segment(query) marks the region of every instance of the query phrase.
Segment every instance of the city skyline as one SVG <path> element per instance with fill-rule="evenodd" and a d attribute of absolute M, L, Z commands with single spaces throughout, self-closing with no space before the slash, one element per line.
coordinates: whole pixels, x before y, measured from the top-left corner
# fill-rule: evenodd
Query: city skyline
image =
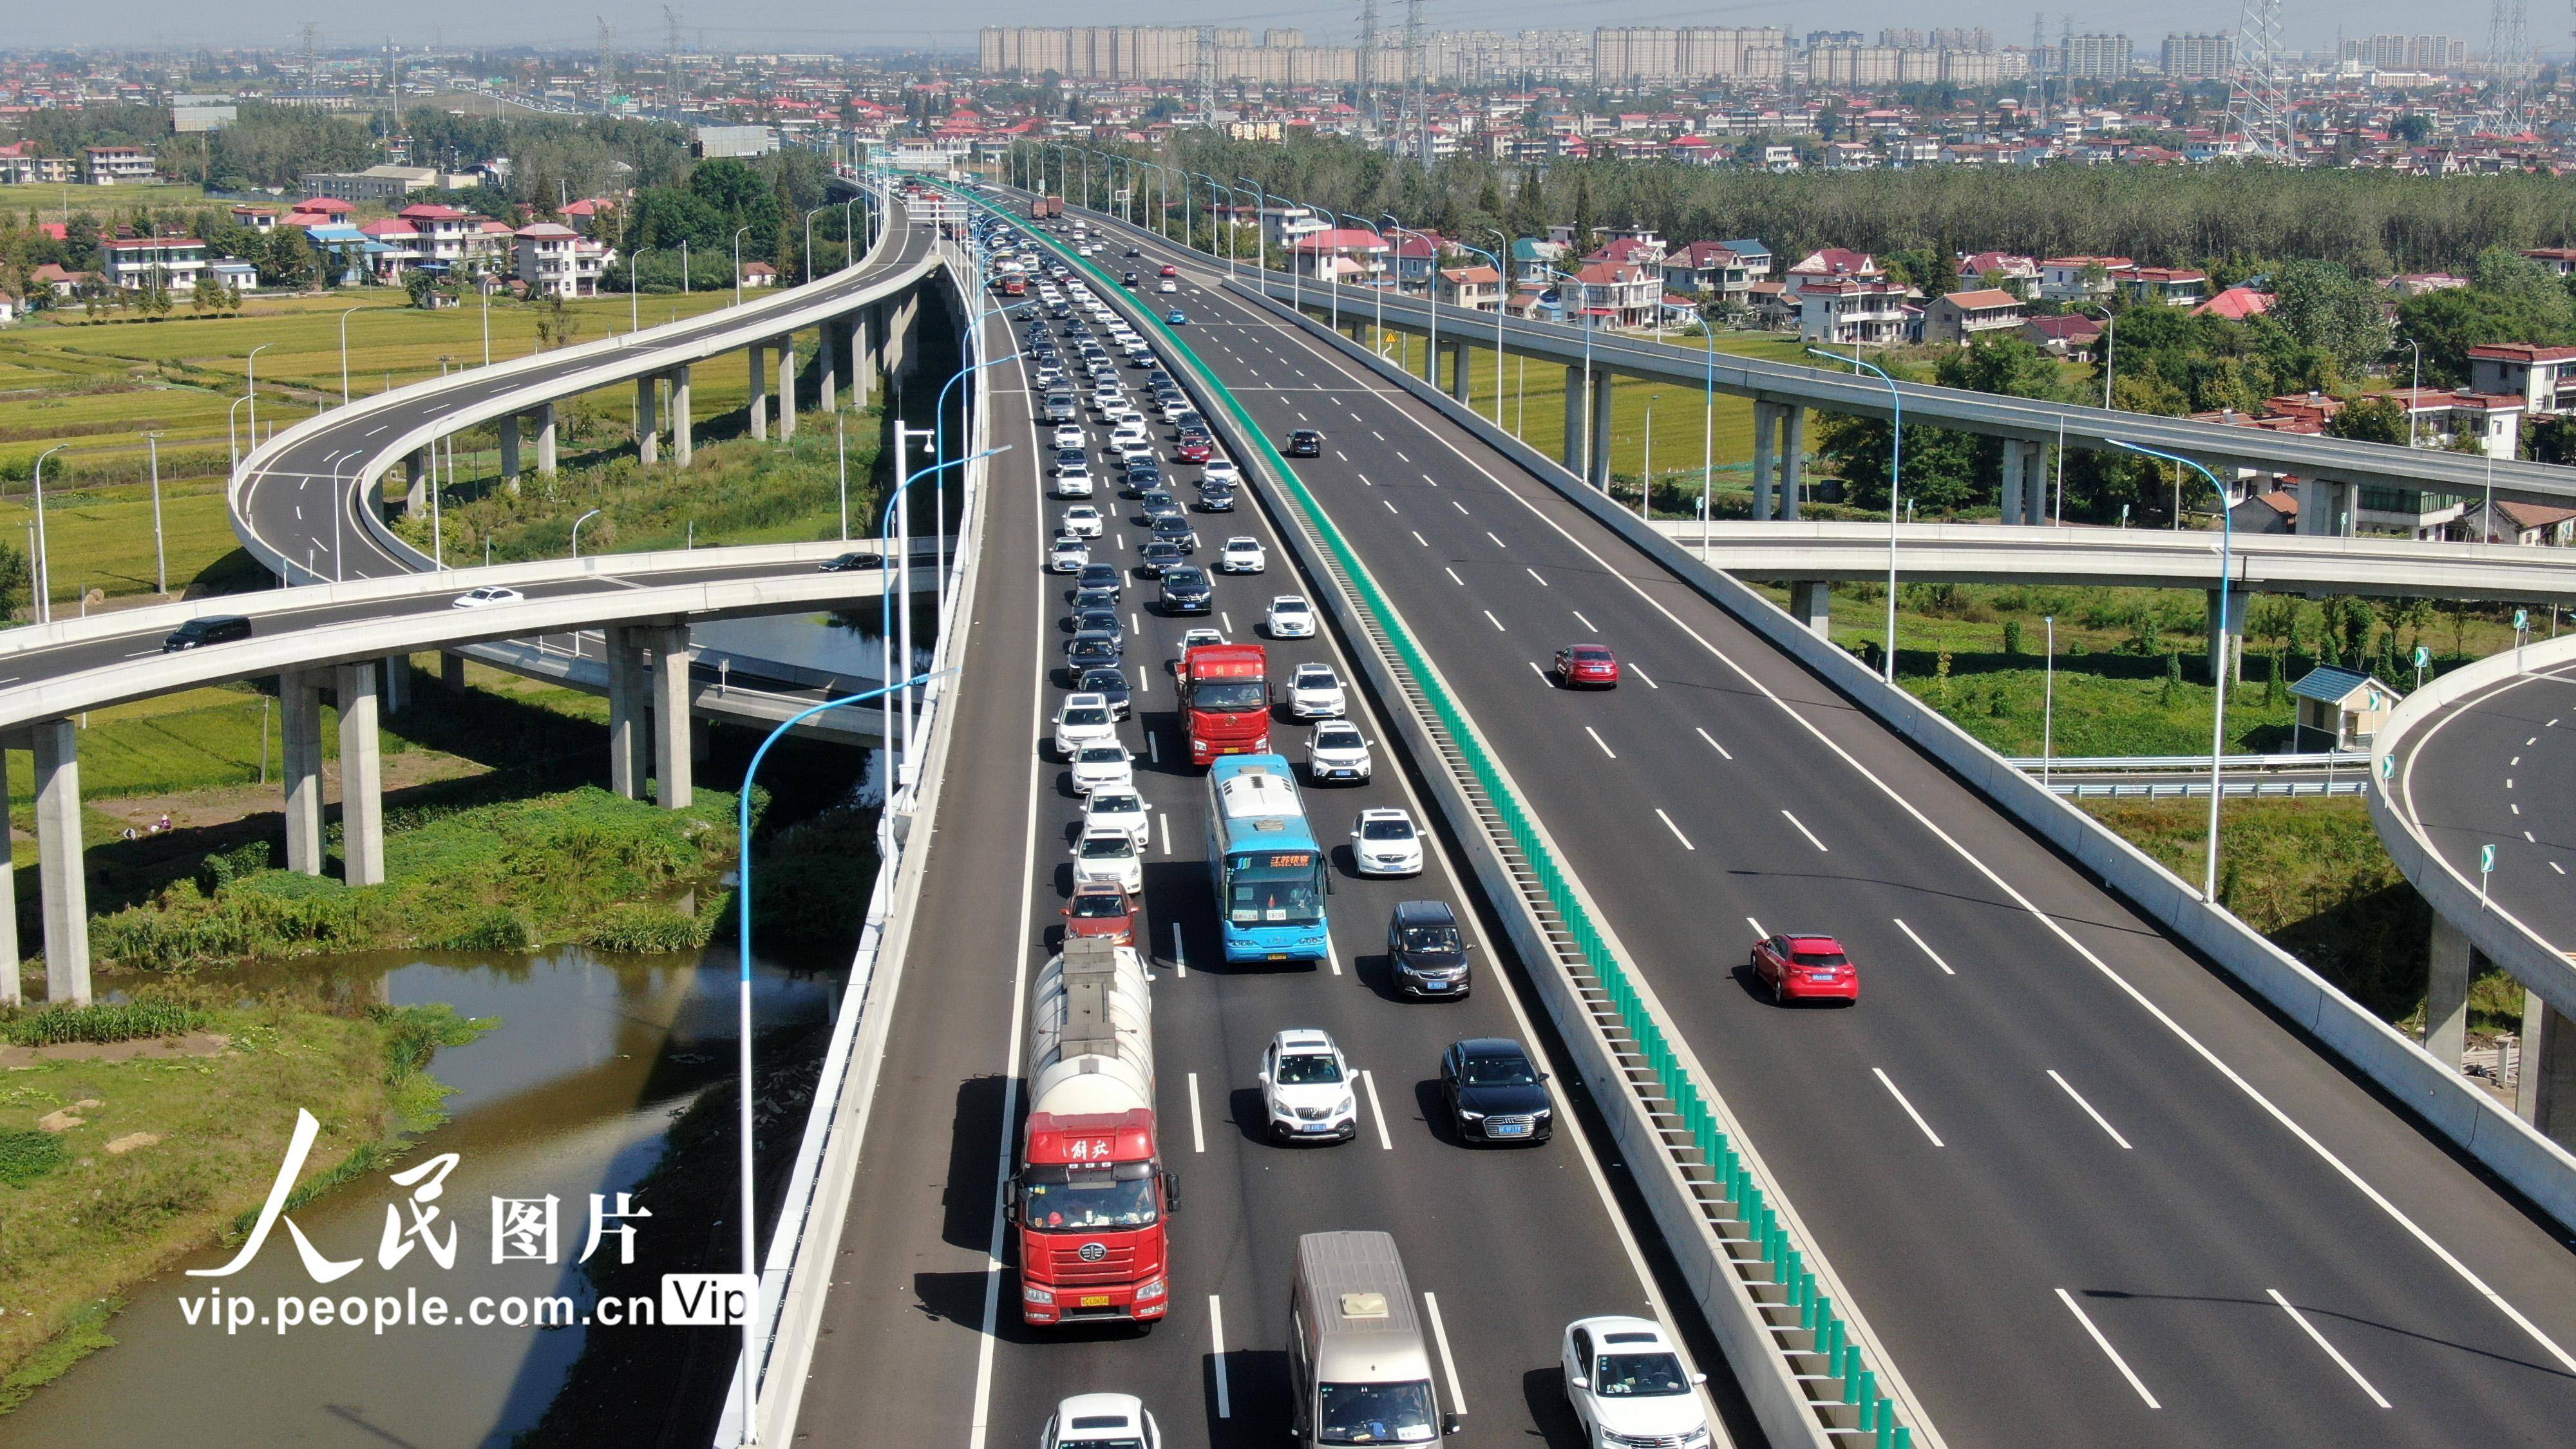
<path fill-rule="evenodd" d="M 1201 23 L 1303 29 L 1317 42 L 1348 43 L 1357 37 L 1356 4 L 1304 4 L 1211 16 L 1205 3 L 1130 3 L 1085 13 L 1037 0 L 987 0 L 941 11 L 939 28 L 897 26 L 888 15 L 821 4 L 793 3 L 764 9 L 756 26 L 733 23 L 740 12 L 678 9 L 682 44 L 723 51 L 938 49 L 972 57 L 979 28 L 988 25 L 1181 25 Z M 1597 0 L 1574 15 L 1560 5 L 1526 3 L 1468 6 L 1456 0 L 1428 0 L 1422 22 L 1434 30 L 1589 29 L 1596 26 L 1776 25 L 1801 38 L 1810 31 L 1985 26 L 2002 46 L 2028 44 L 2031 10 L 1999 0 L 1940 0 L 1902 5 L 1856 0 L 1821 5 L 1771 0 L 1676 8 L 1659 0 Z M 121 12 L 113 37 L 100 36 L 95 21 L 73 11 L 42 12 L 21 18 L 10 39 L 19 48 L 108 46 L 262 49 L 295 47 L 310 8 L 287 0 L 252 0 L 214 12 L 169 0 L 143 0 Z M 390 42 L 407 48 L 521 46 L 576 52 L 597 47 L 597 29 L 588 12 L 571 17 L 488 0 L 462 0 L 427 18 L 378 26 L 320 23 L 319 41 L 327 49 L 366 48 Z M 2232 30 L 2241 12 L 2236 0 L 2188 0 L 2155 10 L 2100 6 L 2047 14 L 2049 40 L 2069 23 L 2076 32 L 2125 33 L 2149 50 L 2167 34 Z M 2374 0 L 2332 6 L 2291 0 L 2286 17 L 2290 43 L 2300 49 L 2326 53 L 2343 37 L 2433 29 L 2418 6 Z M 660 51 L 669 33 L 660 4 L 627 3 L 598 6 L 622 44 L 642 54 Z M 2567 54 L 2570 38 L 2552 26 L 2547 9 L 2532 19 L 2534 42 L 2545 57 Z M 2485 44 L 2483 19 L 2460 25 L 2474 52 Z M 1382 24 L 1400 27 L 1402 11 L 1389 0 Z"/>

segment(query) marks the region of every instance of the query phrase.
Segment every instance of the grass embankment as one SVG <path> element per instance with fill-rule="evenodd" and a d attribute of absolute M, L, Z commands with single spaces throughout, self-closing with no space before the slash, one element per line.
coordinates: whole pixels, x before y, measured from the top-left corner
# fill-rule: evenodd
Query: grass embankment
<path fill-rule="evenodd" d="M 469 950 L 523 950 L 549 944 L 578 943 L 609 950 L 674 950 L 702 945 L 717 919 L 652 899 L 711 883 L 735 858 L 731 794 L 701 789 L 692 807 L 676 812 L 588 788 L 460 809 L 396 809 L 386 819 L 386 884 L 360 888 L 271 867 L 271 846 L 263 839 L 207 859 L 201 878 L 176 880 L 148 901 L 93 919 L 91 938 L 98 957 L 130 969 L 160 970 L 233 960 L 400 947 Z"/>
<path fill-rule="evenodd" d="M 798 435 L 786 444 L 738 438 L 700 443 L 687 470 L 667 461 L 645 467 L 629 449 L 599 456 L 584 466 L 565 468 L 551 483 L 528 473 L 514 495 L 487 474 L 444 493 L 438 527 L 449 560 L 479 563 L 489 541 L 494 562 L 565 557 L 574 521 L 595 507 L 602 512 L 583 527 L 582 544 L 587 552 L 625 552 L 829 539 L 841 536 L 841 468 L 832 414 L 800 413 Z M 865 533 L 887 484 L 877 475 L 884 415 L 874 408 L 842 414 L 847 443 L 848 513 L 852 529 Z M 403 518 L 396 531 L 425 552 L 432 546 L 432 521 L 425 512 Z"/>
<path fill-rule="evenodd" d="M 2418 1033 L 2423 1028 L 2430 911 L 2387 856 L 2360 798 L 2229 801 L 2222 807 L 2221 899 L 2234 913 L 2384 1019 Z M 2206 800 L 2084 801 L 2098 819 L 2187 879 L 2200 879 L 2206 846 L 2207 804 Z M 2521 987 L 2502 972 L 2488 971 L 2472 985 L 2469 1028 L 2480 1033 L 2519 1030 L 2523 1001 Z"/>
<path fill-rule="evenodd" d="M 45 1060 L 0 1076 L 0 1306 L 0 1413 L 110 1339 L 104 1328 L 124 1287 L 243 1230 L 274 1178 L 296 1119 L 281 1103 L 311 1110 L 322 1128 L 298 1193 L 301 1199 L 382 1166 L 400 1151 L 403 1138 L 437 1124 L 445 1090 L 425 1071 L 438 1046 L 460 1044 L 494 1023 L 460 1021 L 447 1006 L 384 1008 L 281 993 L 249 1005 L 233 1004 L 234 992 L 179 988 L 153 1006 L 228 1040 L 215 1055 L 130 1060 Z M 68 1027 L 83 1037 L 123 1037 L 133 1022 Z M 78 1120 L 49 1131 L 35 1124 L 61 1111 Z M 15 1020 L 65 1022 L 79 1013 L 49 1012 Z M 109 1018 L 132 1009 L 102 1006 L 88 1010 Z"/>

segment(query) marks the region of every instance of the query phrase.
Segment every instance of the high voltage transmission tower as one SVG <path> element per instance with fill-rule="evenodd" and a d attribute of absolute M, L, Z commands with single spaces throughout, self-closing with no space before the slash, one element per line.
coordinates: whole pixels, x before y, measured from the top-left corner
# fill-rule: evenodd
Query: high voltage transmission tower
<path fill-rule="evenodd" d="M 1407 0 L 1404 36 L 1406 102 L 1417 159 L 1427 168 L 1431 163 L 1432 149 L 1425 93 L 1425 73 L 1427 66 L 1420 12 L 1421 0 Z"/>
<path fill-rule="evenodd" d="M 666 24 L 666 91 L 672 119 L 677 122 L 684 114 L 686 95 L 685 78 L 680 59 L 681 48 L 680 17 L 670 5 L 663 5 L 662 11 Z"/>
<path fill-rule="evenodd" d="M 1381 132 L 1381 120 L 1376 82 L 1376 66 L 1378 53 L 1377 0 L 1362 0 L 1360 41 L 1357 53 L 1357 78 L 1362 104 L 1373 139 Z"/>
<path fill-rule="evenodd" d="M 1212 127 L 1217 123 L 1215 98 L 1217 65 L 1216 27 L 1211 25 L 1198 26 L 1194 80 L 1202 123 Z"/>
<path fill-rule="evenodd" d="M 613 27 L 601 16 L 595 16 L 599 50 L 599 89 L 601 113 L 605 115 L 612 113 L 616 58 Z"/>
<path fill-rule="evenodd" d="M 2283 43 L 2282 0 L 2244 0 L 2234 48 L 2230 99 L 2222 139 L 2236 144 L 2240 154 L 2267 161 L 2296 162 L 2297 156 L 2281 48 Z"/>
<path fill-rule="evenodd" d="M 2034 12 L 2032 36 L 2025 79 L 2024 113 L 2034 118 L 2038 127 L 2046 127 L 2048 113 L 2048 104 L 2045 74 L 2040 58 L 2044 45 L 2044 13 Z"/>
<path fill-rule="evenodd" d="M 2494 87 L 2492 111 L 2494 127 L 2503 134 L 2519 133 L 2529 122 L 2529 86 L 2535 66 L 2528 30 L 2526 0 L 2493 0 L 2487 51 Z"/>

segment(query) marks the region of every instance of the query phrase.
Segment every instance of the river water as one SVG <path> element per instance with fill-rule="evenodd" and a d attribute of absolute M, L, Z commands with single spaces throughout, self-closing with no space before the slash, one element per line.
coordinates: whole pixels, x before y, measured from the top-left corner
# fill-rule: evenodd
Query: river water
<path fill-rule="evenodd" d="M 287 1215 L 326 1260 L 363 1260 L 327 1289 L 315 1286 L 283 1224 L 241 1272 L 222 1279 L 184 1277 L 183 1269 L 223 1266 L 234 1250 L 209 1250 L 131 1291 L 129 1307 L 109 1324 L 119 1346 L 92 1356 L 0 1420 L 0 1446 L 163 1449 L 172 1445 L 504 1447 L 541 1418 L 591 1335 L 652 1329 L 463 1325 L 372 1328 L 247 1326 L 235 1335 L 186 1317 L 217 1286 L 267 1307 L 277 1295 L 441 1296 L 461 1313 L 475 1297 L 568 1295 L 587 1310 L 592 1294 L 576 1263 L 589 1236 L 593 1193 L 609 1208 L 662 1158 L 664 1131 L 708 1083 L 731 1072 L 736 1053 L 736 960 L 729 946 L 686 955 L 610 956 L 573 949 L 526 955 L 379 953 L 244 969 L 235 979 L 250 988 L 290 971 L 301 981 L 329 981 L 356 1000 L 444 1004 L 505 1023 L 470 1045 L 441 1050 L 432 1071 L 455 1091 L 447 1124 L 423 1136 L 391 1170 L 404 1173 L 452 1152 L 458 1161 L 441 1180 L 430 1237 L 455 1233 L 452 1268 L 417 1245 L 389 1269 L 379 1266 L 389 1204 L 411 1219 L 416 1193 L 375 1172 Z M 825 1021 L 837 1000 L 838 977 L 801 976 L 763 963 L 753 972 L 757 1032 Z M 557 1202 L 554 1260 L 494 1264 L 494 1197 Z M 656 1232 L 704 1240 L 709 1224 L 633 1221 L 638 1262 L 651 1263 Z M 597 1251 L 619 1251 L 613 1230 Z"/>

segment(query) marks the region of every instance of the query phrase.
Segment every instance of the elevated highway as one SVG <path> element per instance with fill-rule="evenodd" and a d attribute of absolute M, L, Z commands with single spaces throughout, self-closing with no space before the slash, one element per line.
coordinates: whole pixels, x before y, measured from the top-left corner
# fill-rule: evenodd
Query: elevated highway
<path fill-rule="evenodd" d="M 1328 443 L 1297 475 L 1426 649 L 1674 1019 L 1908 1385 L 1907 1419 L 1960 1444 L 2463 1443 L 2546 1436 L 2576 1404 L 2576 1266 L 2545 1226 L 2203 959 L 1773 642 L 1749 617 L 1647 557 L 1518 454 L 1308 323 L 1226 284 L 1223 266 L 1131 230 L 1113 233 L 1181 267 L 1189 344 L 1269 436 L 1317 427 Z M 1865 964 L 1863 1007 L 1832 1017 L 1776 1010 L 1750 992 L 1737 966 L 1754 934 L 1833 930 Z M 1576 697 L 1548 689 L 1541 668 L 1555 647 L 1588 638 L 1615 645 L 1633 672 L 1615 694 Z"/>

